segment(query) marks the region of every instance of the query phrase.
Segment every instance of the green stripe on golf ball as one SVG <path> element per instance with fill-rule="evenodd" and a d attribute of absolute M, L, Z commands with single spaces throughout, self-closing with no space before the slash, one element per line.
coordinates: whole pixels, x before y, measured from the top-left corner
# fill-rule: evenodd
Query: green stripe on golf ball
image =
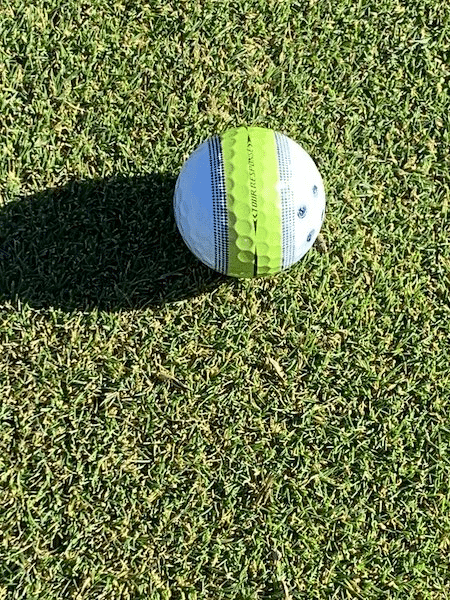
<path fill-rule="evenodd" d="M 279 195 L 277 191 L 278 175 L 278 166 L 274 132 L 260 127 L 242 127 L 229 130 L 221 136 L 229 227 L 228 274 L 237 274 L 241 277 L 251 277 L 275 273 L 280 270 L 282 253 L 281 242 L 281 221 Z"/>

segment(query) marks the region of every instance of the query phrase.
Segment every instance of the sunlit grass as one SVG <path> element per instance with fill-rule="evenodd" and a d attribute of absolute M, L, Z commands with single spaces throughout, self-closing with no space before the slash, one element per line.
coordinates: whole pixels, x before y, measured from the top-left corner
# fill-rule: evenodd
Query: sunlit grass
<path fill-rule="evenodd" d="M 448 596 L 450 535 L 449 450 L 449 162 L 449 12 L 444 3 L 356 2 L 199 2 L 67 2 L 11 0 L 0 8 L 0 138 L 2 143 L 0 229 L 0 599 L 260 599 L 399 598 L 444 599 Z M 297 266 L 269 280 L 241 281 L 215 277 L 187 252 L 176 231 L 171 206 L 175 178 L 188 154 L 205 138 L 242 123 L 281 130 L 304 146 L 319 166 L 327 191 L 327 214 L 322 231 L 325 246 L 314 247 Z"/>

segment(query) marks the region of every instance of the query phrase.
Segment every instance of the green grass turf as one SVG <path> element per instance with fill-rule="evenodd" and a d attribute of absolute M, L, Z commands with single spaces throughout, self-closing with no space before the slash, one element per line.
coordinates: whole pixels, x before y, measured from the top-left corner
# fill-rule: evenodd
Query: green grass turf
<path fill-rule="evenodd" d="M 450 597 L 449 252 L 449 10 L 442 1 L 361 0 L 201 2 L 6 0 L 0 4 L 0 302 L 0 599 L 187 599 L 442 599 Z M 297 266 L 269 280 L 232 280 L 215 275 L 190 255 L 177 234 L 171 206 L 175 178 L 188 154 L 208 136 L 242 124 L 276 128 L 301 143 L 319 165 L 327 190 L 327 215 L 322 231 L 326 247 L 316 245 Z"/>

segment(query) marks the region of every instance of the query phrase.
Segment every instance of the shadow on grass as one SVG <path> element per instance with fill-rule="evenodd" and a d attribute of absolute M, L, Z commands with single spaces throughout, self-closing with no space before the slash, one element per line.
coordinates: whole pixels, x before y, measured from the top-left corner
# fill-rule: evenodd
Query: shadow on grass
<path fill-rule="evenodd" d="M 35 308 L 55 307 L 70 310 L 98 308 L 104 310 L 136 309 L 185 299 L 213 289 L 229 279 L 206 267 L 192 255 L 185 245 L 177 229 L 173 213 L 172 201 L 176 177 L 159 174 L 145 176 L 74 182 L 60 189 L 50 189 L 35 195 L 17 199 L 0 208 L 0 301 L 20 299 Z"/>

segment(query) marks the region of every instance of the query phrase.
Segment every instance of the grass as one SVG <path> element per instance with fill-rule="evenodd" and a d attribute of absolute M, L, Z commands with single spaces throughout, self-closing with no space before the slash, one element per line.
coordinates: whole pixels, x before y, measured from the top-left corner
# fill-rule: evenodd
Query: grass
<path fill-rule="evenodd" d="M 449 87 L 450 13 L 443 2 L 347 1 L 138 2 L 9 0 L 0 6 L 0 194 L 0 599 L 243 600 L 353 598 L 444 599 L 450 596 L 450 456 L 449 161 Z M 215 275 L 190 255 L 177 234 L 171 206 L 175 181 L 184 160 L 204 138 L 242 123 L 279 129 L 303 145 L 319 166 L 327 190 L 327 215 L 322 231 L 327 250 L 314 247 L 297 266 L 271 279 L 238 281 Z"/>

